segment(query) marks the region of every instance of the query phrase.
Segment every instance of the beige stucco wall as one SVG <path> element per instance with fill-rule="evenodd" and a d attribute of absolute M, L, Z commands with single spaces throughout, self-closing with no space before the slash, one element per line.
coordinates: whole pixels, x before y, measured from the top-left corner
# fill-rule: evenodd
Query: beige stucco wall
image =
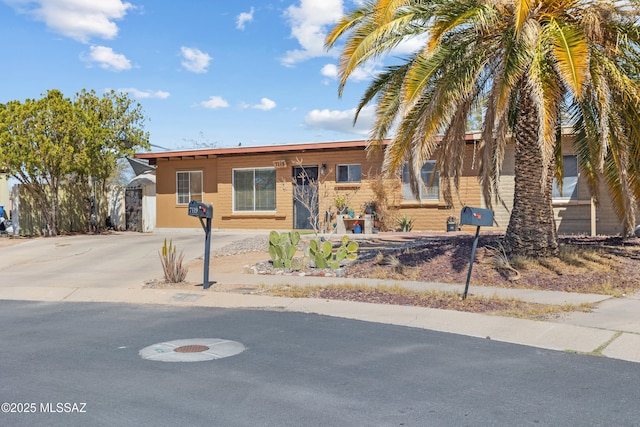
<path fill-rule="evenodd" d="M 293 228 L 292 166 L 300 163 L 305 166 L 326 166 L 326 174 L 320 176 L 321 188 L 320 212 L 327 210 L 336 211 L 333 201 L 336 194 L 344 194 L 350 197 L 350 206 L 357 214 L 362 212 L 365 203 L 374 199 L 371 184 L 379 174 L 383 152 L 375 152 L 368 157 L 366 151 L 361 148 L 314 150 L 294 152 L 227 154 L 221 157 L 182 159 L 157 159 L 157 228 L 200 228 L 199 220 L 187 215 L 187 206 L 176 204 L 176 171 L 203 170 L 204 191 L 203 201 L 214 206 L 213 228 L 248 229 L 271 229 L 284 230 Z M 389 201 L 398 216 L 406 215 L 414 220 L 414 230 L 445 231 L 447 217 L 452 216 L 459 218 L 462 206 L 488 207 L 487 201 L 483 199 L 477 177 L 479 164 L 473 161 L 474 144 L 468 143 L 459 194 L 454 194 L 453 206 L 446 206 L 441 193 L 440 201 L 403 201 L 398 180 L 387 180 Z M 275 161 L 286 161 L 286 167 L 276 169 L 277 188 L 276 201 L 277 208 L 275 213 L 255 213 L 233 212 L 232 172 L 234 168 L 250 168 L 273 167 Z M 591 197 L 585 179 L 578 176 L 578 200 L 554 202 L 554 212 L 559 234 L 590 234 L 592 221 Z M 514 144 L 508 144 L 499 184 L 501 201 L 493 201 L 495 224 L 491 231 L 506 231 L 513 202 L 514 174 Z M 601 200 L 595 211 L 596 234 L 618 234 L 623 230 L 613 210 L 606 186 L 602 183 L 600 188 Z M 362 164 L 362 183 L 336 184 L 336 164 Z M 564 154 L 574 154 L 569 140 L 564 149 Z"/>
<path fill-rule="evenodd" d="M 554 214 L 557 228 L 559 234 L 578 234 L 591 235 L 593 214 L 595 208 L 595 226 L 597 235 L 614 235 L 622 233 L 622 226 L 612 206 L 611 198 L 606 184 L 601 181 L 599 185 L 600 201 L 593 209 L 591 197 L 585 178 L 578 174 L 578 200 L 562 201 L 553 201 Z M 499 203 L 493 202 L 494 215 L 497 222 L 496 230 L 505 231 L 508 224 L 510 212 L 513 206 L 514 170 L 514 144 L 509 144 L 506 148 L 500 183 L 500 191 L 502 199 L 505 203 L 507 209 Z M 563 155 L 575 154 L 575 150 L 571 144 L 571 139 L 567 137 L 563 149 Z M 640 214 L 636 223 L 640 223 Z"/>
<path fill-rule="evenodd" d="M 204 186 L 203 202 L 214 205 L 213 228 L 289 230 L 294 226 L 292 180 L 292 167 L 296 165 L 326 167 L 325 175 L 320 174 L 320 213 L 330 209 L 335 212 L 334 199 L 337 194 L 349 197 L 349 205 L 357 214 L 364 213 L 364 205 L 375 198 L 371 183 L 379 177 L 383 152 L 373 152 L 368 155 L 362 147 L 336 150 L 228 155 L 210 158 L 172 160 L 158 159 L 156 172 L 157 178 L 156 198 L 157 210 L 156 227 L 160 229 L 185 228 L 200 228 L 199 219 L 187 216 L 187 205 L 178 205 L 176 201 L 176 172 L 202 169 Z M 458 217 L 463 204 L 480 206 L 480 192 L 475 170 L 471 169 L 473 150 L 470 144 L 468 148 L 465 176 L 461 181 L 460 195 L 452 208 L 447 206 L 442 199 L 438 202 L 424 201 L 420 203 L 402 201 L 398 188 L 399 179 L 386 181 L 389 189 L 389 201 L 397 210 L 397 215 L 414 218 L 414 230 L 446 230 L 446 218 L 452 215 Z M 233 198 L 232 177 L 234 168 L 256 168 L 273 167 L 275 161 L 286 161 L 286 167 L 276 168 L 276 213 L 250 213 L 233 211 Z M 336 183 L 336 167 L 342 164 L 362 164 L 362 181 L 358 183 Z"/>

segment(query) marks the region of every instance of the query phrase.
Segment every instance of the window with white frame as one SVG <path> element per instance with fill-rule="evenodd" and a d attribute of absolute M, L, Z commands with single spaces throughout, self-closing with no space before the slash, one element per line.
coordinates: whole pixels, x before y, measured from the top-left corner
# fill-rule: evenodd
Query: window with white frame
<path fill-rule="evenodd" d="M 439 200 L 439 172 L 434 172 L 436 161 L 426 161 L 423 165 L 420 171 L 421 182 L 420 185 L 420 200 Z M 402 195 L 404 200 L 417 200 L 411 191 L 409 170 L 408 165 L 404 164 L 402 170 Z M 432 185 L 430 186 L 433 174 L 435 174 Z"/>
<path fill-rule="evenodd" d="M 276 172 L 274 168 L 258 168 L 256 169 L 233 169 L 233 185 L 234 211 L 244 212 L 261 211 L 276 211 Z"/>
<path fill-rule="evenodd" d="M 336 182 L 340 183 L 357 182 L 361 181 L 361 164 L 345 164 L 343 165 L 337 165 L 336 170 Z"/>
<path fill-rule="evenodd" d="M 565 155 L 563 158 L 563 169 L 562 192 L 555 177 L 553 183 L 552 198 L 556 200 L 575 200 L 578 196 L 578 172 L 577 155 Z"/>
<path fill-rule="evenodd" d="M 203 187 L 202 182 L 202 171 L 180 171 L 176 173 L 176 190 L 177 204 L 187 204 L 192 200 L 202 201 L 202 192 Z"/>

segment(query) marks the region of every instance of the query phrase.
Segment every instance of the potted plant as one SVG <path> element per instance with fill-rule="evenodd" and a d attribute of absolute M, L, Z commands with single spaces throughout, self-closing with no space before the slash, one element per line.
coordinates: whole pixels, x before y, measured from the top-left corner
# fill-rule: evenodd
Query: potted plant
<path fill-rule="evenodd" d="M 457 218 L 453 216 L 449 216 L 447 219 L 447 227 L 446 231 L 449 232 L 453 232 L 457 230 Z"/>
<path fill-rule="evenodd" d="M 345 214 L 345 213 L 347 209 L 347 196 L 338 194 L 339 195 L 336 195 L 334 199 L 334 203 L 338 211 L 338 214 Z"/>
<path fill-rule="evenodd" d="M 365 202 L 363 206 L 363 210 L 365 215 L 375 215 L 376 213 L 377 203 L 374 201 L 367 201 L 369 202 Z"/>

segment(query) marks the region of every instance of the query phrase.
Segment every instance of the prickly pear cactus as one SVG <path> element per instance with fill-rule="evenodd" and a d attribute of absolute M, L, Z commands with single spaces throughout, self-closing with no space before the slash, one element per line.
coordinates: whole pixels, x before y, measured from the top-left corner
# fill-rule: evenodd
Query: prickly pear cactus
<path fill-rule="evenodd" d="M 315 263 L 316 268 L 327 268 L 336 269 L 340 268 L 341 263 L 346 259 L 350 261 L 357 259 L 357 253 L 359 246 L 357 242 L 349 240 L 348 236 L 344 236 L 341 242 L 341 246 L 337 248 L 336 252 L 334 254 L 332 244 L 328 241 L 321 242 L 317 239 L 311 240 L 308 253 L 309 258 Z"/>
<path fill-rule="evenodd" d="M 300 240 L 300 234 L 297 232 L 287 232 L 279 233 L 275 231 L 271 231 L 269 235 L 269 246 L 268 250 L 275 268 L 300 269 L 300 263 L 294 259 L 297 249 L 297 245 Z"/>

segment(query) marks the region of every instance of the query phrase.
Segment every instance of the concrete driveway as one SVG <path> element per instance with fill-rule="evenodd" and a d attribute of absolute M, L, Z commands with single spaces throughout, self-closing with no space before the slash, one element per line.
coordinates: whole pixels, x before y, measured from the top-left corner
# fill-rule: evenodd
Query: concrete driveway
<path fill-rule="evenodd" d="M 178 252 L 183 251 L 185 263 L 204 255 L 205 231 L 186 231 L 182 232 L 142 233 L 124 232 L 102 235 L 86 235 L 39 238 L 0 248 L 0 287 L 32 286 L 45 287 L 93 287 L 138 288 L 147 280 L 164 277 L 158 254 L 165 238 L 177 246 Z M 211 250 L 219 248 L 234 241 L 264 233 L 265 239 L 269 232 L 223 231 L 212 231 Z"/>

